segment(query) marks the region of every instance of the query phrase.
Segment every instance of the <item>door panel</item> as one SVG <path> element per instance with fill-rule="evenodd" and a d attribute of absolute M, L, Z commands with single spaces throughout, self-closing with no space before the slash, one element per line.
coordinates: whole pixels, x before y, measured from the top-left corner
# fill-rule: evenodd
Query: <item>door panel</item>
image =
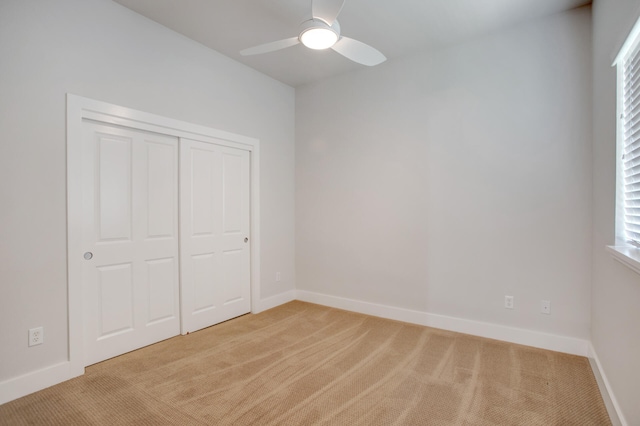
<path fill-rule="evenodd" d="M 242 233 L 244 216 L 242 211 L 243 206 L 247 207 L 241 190 L 235 190 L 242 187 L 243 171 L 243 158 L 235 154 L 223 152 L 222 155 L 223 188 L 223 231 L 225 235 L 237 234 Z"/>
<path fill-rule="evenodd" d="M 204 253 L 191 256 L 193 271 L 192 283 L 194 291 L 193 298 L 194 296 L 193 313 L 200 313 L 206 310 L 214 309 L 216 300 L 215 293 L 216 288 L 210 283 L 216 281 L 216 277 L 219 275 L 217 270 L 216 253 Z"/>
<path fill-rule="evenodd" d="M 182 289 L 181 309 L 183 334 L 216 324 L 246 313 L 250 312 L 250 223 L 249 218 L 250 204 L 250 160 L 248 151 L 185 139 L 181 139 L 180 145 L 181 171 L 181 276 Z"/>
<path fill-rule="evenodd" d="M 230 284 L 221 288 L 221 299 L 225 305 L 238 302 L 242 300 L 244 295 L 243 292 L 244 289 L 242 284 L 245 277 L 242 271 L 244 260 L 244 255 L 243 250 L 237 250 L 233 249 L 223 251 L 222 256 L 222 277 Z"/>
<path fill-rule="evenodd" d="M 175 224 L 176 200 L 173 192 L 165 189 L 175 186 L 176 170 L 175 146 L 145 140 L 147 151 L 147 170 L 146 183 L 148 187 L 147 238 L 175 238 Z"/>
<path fill-rule="evenodd" d="M 148 302 L 149 306 L 149 313 L 147 325 L 175 317 L 175 306 L 177 301 L 175 299 L 175 285 L 174 278 L 177 272 L 177 268 L 176 259 L 172 258 L 147 260 L 148 279 L 149 287 L 148 292 L 149 298 Z"/>
<path fill-rule="evenodd" d="M 187 153 L 190 157 L 186 168 L 183 167 L 183 177 L 188 177 L 191 184 L 189 196 L 191 200 L 192 206 L 187 217 L 191 219 L 191 230 L 188 235 L 195 236 L 212 236 L 216 231 L 214 228 L 218 223 L 212 219 L 216 214 L 216 212 L 219 208 L 219 203 L 217 191 L 221 185 L 221 181 L 217 164 L 217 153 L 204 149 L 194 149 Z M 183 141 L 183 145 L 187 142 Z"/>
<path fill-rule="evenodd" d="M 178 173 L 178 140 L 175 138 L 90 122 L 83 122 L 83 247 L 94 256 L 83 262 L 83 285 L 85 345 L 85 364 L 89 365 L 178 334 L 180 329 L 179 304 Z"/>
<path fill-rule="evenodd" d="M 115 334 L 133 330 L 134 325 L 133 306 L 133 284 L 132 263 L 126 263 L 124 264 L 98 267 L 98 280 L 97 305 L 99 309 L 99 328 L 98 339 L 103 339 Z"/>
<path fill-rule="evenodd" d="M 100 241 L 130 240 L 132 219 L 131 202 L 132 193 L 131 162 L 132 139 L 128 137 L 119 137 L 115 135 L 101 134 L 97 138 L 98 150 L 97 168 L 99 176 L 96 187 L 99 213 L 97 217 L 99 229 Z"/>

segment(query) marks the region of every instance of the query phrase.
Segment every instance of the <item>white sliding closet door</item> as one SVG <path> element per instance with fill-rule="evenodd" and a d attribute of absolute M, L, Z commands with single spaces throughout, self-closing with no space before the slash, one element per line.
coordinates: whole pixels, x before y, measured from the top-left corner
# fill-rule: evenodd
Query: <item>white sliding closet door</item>
<path fill-rule="evenodd" d="M 188 333 L 250 312 L 250 159 L 248 151 L 224 146 L 184 139 L 180 140 L 180 157 L 181 179 L 180 187 L 181 223 L 181 299 L 182 333 Z"/>
<path fill-rule="evenodd" d="M 179 334 L 180 328 L 179 303 L 178 170 L 178 142 L 177 138 L 85 121 L 83 125 L 82 168 L 83 190 L 83 248 L 85 252 L 82 271 L 85 365 L 89 365 Z"/>

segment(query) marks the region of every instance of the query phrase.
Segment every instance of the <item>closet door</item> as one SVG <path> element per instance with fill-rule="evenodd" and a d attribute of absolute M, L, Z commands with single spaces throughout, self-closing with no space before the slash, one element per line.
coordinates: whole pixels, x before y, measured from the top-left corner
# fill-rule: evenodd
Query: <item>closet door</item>
<path fill-rule="evenodd" d="M 179 334 L 180 327 L 179 306 L 178 151 L 177 138 L 90 122 L 83 122 L 83 244 L 85 252 L 83 264 L 83 304 L 85 355 L 85 366 Z"/>
<path fill-rule="evenodd" d="M 183 334 L 216 324 L 246 313 L 250 312 L 250 159 L 248 151 L 197 141 L 180 139 L 181 253 L 181 309 Z"/>

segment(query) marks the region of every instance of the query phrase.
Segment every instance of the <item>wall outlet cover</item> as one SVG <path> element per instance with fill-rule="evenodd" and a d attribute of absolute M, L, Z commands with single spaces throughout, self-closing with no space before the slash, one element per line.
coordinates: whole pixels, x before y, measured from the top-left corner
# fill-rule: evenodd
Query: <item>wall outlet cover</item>
<path fill-rule="evenodd" d="M 549 315 L 550 313 L 550 301 L 546 300 L 542 300 L 541 303 L 541 313 Z"/>
<path fill-rule="evenodd" d="M 512 296 L 505 296 L 505 300 L 504 305 L 505 303 L 505 308 L 510 309 L 514 309 L 514 297 Z"/>
<path fill-rule="evenodd" d="M 43 327 L 39 327 L 35 328 L 29 329 L 28 337 L 29 335 L 28 344 L 29 347 L 42 344 L 43 342 Z"/>

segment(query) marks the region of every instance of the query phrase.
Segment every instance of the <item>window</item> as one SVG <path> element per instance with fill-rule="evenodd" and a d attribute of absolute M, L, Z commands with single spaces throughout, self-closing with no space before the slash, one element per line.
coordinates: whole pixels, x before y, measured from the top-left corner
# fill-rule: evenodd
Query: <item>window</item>
<path fill-rule="evenodd" d="M 617 164 L 616 236 L 621 243 L 640 247 L 640 27 L 639 22 L 634 27 L 614 63 L 617 69 L 617 109 L 618 117 L 617 140 Z"/>
<path fill-rule="evenodd" d="M 617 145 L 616 198 L 616 245 L 607 247 L 613 258 L 640 274 L 640 19 L 635 25 L 621 49 L 613 64 L 617 69 Z"/>

